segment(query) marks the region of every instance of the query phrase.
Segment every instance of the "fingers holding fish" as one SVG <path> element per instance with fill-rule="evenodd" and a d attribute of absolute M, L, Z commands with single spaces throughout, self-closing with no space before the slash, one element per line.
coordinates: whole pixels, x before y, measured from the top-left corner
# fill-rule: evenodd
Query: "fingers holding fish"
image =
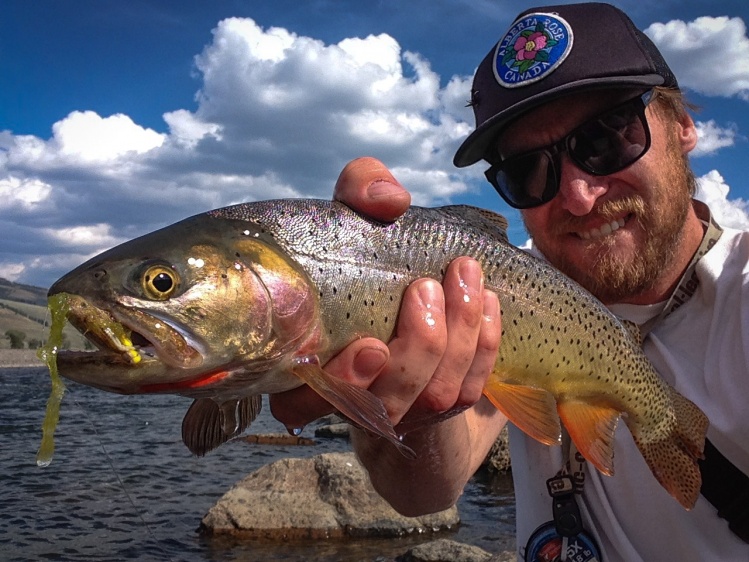
<path fill-rule="evenodd" d="M 434 415 L 473 405 L 480 398 L 483 385 L 491 369 L 498 345 L 499 333 L 496 327 L 497 321 L 485 321 L 482 275 L 477 261 L 467 258 L 459 258 L 448 266 L 443 287 L 432 280 L 423 279 L 413 283 L 404 297 L 395 338 L 389 344 L 391 358 L 383 372 L 369 389 L 381 398 L 392 421 L 396 424 L 407 414 L 411 425 L 417 420 L 439 419 Z M 488 313 L 495 319 L 499 308 L 490 302 Z"/>
<path fill-rule="evenodd" d="M 485 289 L 483 293 L 483 309 L 481 324 L 474 357 L 467 374 L 461 386 L 460 393 L 456 402 L 457 407 L 470 406 L 478 402 L 483 393 L 483 389 L 494 367 L 500 343 L 502 330 L 499 299 L 496 293 Z"/>
<path fill-rule="evenodd" d="M 392 422 L 396 425 L 408 412 L 411 425 L 418 426 L 440 418 L 434 415 L 474 405 L 480 398 L 483 388 L 495 360 L 501 332 L 498 299 L 494 293 L 483 289 L 481 269 L 477 262 L 468 258 L 458 258 L 448 267 L 443 286 L 431 279 L 420 279 L 411 284 L 404 295 L 395 337 L 388 346 L 373 338 L 364 338 L 351 343 L 325 365 L 327 372 L 359 387 L 368 389 L 382 400 Z M 331 406 L 307 386 L 269 397 L 273 416 L 289 427 L 300 427 L 334 410 Z"/>
<path fill-rule="evenodd" d="M 408 411 L 427 385 L 438 367 L 447 346 L 447 329 L 443 288 L 436 280 L 424 278 L 414 281 L 405 291 L 399 315 L 396 335 L 389 343 L 391 357 L 383 372 L 370 387 L 370 391 L 382 400 L 392 422 L 396 425 Z"/>
<path fill-rule="evenodd" d="M 482 303 L 479 297 L 482 286 L 480 268 L 475 261 L 467 259 L 458 259 L 447 269 L 443 286 L 446 295 L 445 306 L 446 346 L 432 376 L 414 404 L 416 411 L 435 412 L 442 412 L 451 408 L 457 401 L 464 376 L 468 371 L 471 363 L 480 324 Z"/>
<path fill-rule="evenodd" d="M 445 317 L 447 333 L 447 343 L 437 368 L 413 406 L 416 411 L 423 410 L 427 412 L 444 412 L 458 408 L 470 407 L 480 399 L 484 384 L 494 364 L 499 343 L 500 332 L 496 328 L 497 322 L 487 321 L 486 312 L 493 319 L 497 318 L 499 307 L 495 297 L 489 304 L 489 310 L 485 311 L 483 279 L 481 268 L 478 262 L 466 257 L 455 259 L 449 266 L 443 283 L 445 298 Z"/>
<path fill-rule="evenodd" d="M 334 199 L 344 203 L 359 212 L 373 219 L 388 222 L 395 220 L 405 212 L 411 203 L 411 196 L 393 176 L 384 164 L 375 158 L 364 157 L 355 159 L 346 165 L 340 175 L 335 186 Z"/>

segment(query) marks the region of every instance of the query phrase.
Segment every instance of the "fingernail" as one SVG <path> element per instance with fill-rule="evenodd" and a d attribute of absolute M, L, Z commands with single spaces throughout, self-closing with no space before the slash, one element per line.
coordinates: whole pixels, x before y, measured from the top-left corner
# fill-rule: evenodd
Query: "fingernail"
<path fill-rule="evenodd" d="M 458 273 L 460 285 L 465 292 L 464 299 L 467 303 L 471 298 L 478 296 L 483 287 L 483 278 L 480 265 L 474 260 L 465 260 L 459 263 Z"/>
<path fill-rule="evenodd" d="M 390 182 L 383 180 L 377 180 L 369 185 L 367 189 L 367 195 L 373 199 L 383 199 L 391 197 L 402 192 L 402 188 Z"/>
<path fill-rule="evenodd" d="M 418 286 L 418 295 L 422 305 L 429 310 L 434 307 L 445 308 L 442 304 L 443 299 L 443 295 L 440 284 L 436 281 L 432 279 L 423 279 Z"/>
<path fill-rule="evenodd" d="M 423 320 L 430 329 L 438 326 L 445 313 L 444 295 L 441 285 L 435 280 L 430 279 L 421 281 L 418 287 L 418 294 L 422 307 Z"/>
<path fill-rule="evenodd" d="M 499 315 L 499 310 L 500 310 L 498 297 L 493 291 L 486 290 L 484 292 L 483 309 L 483 313 L 485 321 L 490 322 L 496 321 Z"/>
<path fill-rule="evenodd" d="M 385 366 L 388 360 L 388 356 L 383 349 L 376 347 L 365 347 L 358 351 L 354 359 L 353 364 L 354 374 L 360 379 L 365 380 L 369 380 L 377 376 Z"/>

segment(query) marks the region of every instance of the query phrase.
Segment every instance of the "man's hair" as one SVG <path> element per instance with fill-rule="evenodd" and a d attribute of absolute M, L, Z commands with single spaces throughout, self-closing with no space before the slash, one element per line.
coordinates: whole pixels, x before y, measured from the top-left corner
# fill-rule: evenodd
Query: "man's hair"
<path fill-rule="evenodd" d="M 665 112 L 667 116 L 676 120 L 689 113 L 690 111 L 695 112 L 699 110 L 698 106 L 688 101 L 682 91 L 678 88 L 657 86 L 653 88 L 654 96 L 652 102 L 657 104 L 659 108 Z"/>
<path fill-rule="evenodd" d="M 684 94 L 679 88 L 667 87 L 656 87 L 653 89 L 654 97 L 651 103 L 655 105 L 666 117 L 669 121 L 669 130 L 673 127 L 676 122 L 689 113 L 698 111 L 701 108 L 687 100 Z M 683 155 L 684 165 L 688 170 L 687 179 L 687 187 L 691 197 L 695 195 L 697 188 L 697 183 L 696 178 L 689 165 L 688 155 Z"/>

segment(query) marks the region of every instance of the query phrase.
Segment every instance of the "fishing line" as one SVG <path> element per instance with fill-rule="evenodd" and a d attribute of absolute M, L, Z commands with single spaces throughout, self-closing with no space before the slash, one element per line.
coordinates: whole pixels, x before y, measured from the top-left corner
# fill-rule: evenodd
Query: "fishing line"
<path fill-rule="evenodd" d="M 72 389 L 68 387 L 68 391 L 73 401 L 83 413 L 85 418 L 89 423 L 93 431 L 106 460 L 114 475 L 121 489 L 124 493 L 137 516 L 146 529 L 148 534 L 158 550 L 164 555 L 166 560 L 173 560 L 161 545 L 151 528 L 136 505 L 132 497 L 120 476 L 107 449 L 106 448 L 95 424 L 87 411 L 77 399 L 73 395 Z"/>

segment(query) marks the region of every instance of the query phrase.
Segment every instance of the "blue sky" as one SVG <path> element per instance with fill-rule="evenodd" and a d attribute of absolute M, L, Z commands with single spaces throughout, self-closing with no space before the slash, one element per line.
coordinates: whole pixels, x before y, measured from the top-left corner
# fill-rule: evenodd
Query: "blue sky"
<path fill-rule="evenodd" d="M 221 205 L 267 198 L 304 196 L 329 197 L 337 174 L 348 160 L 365 154 L 380 157 L 413 192 L 417 204 L 471 203 L 496 210 L 509 216 L 511 241 L 522 243 L 526 236 L 517 214 L 505 206 L 482 178 L 482 165 L 459 171 L 451 166 L 453 152 L 474 124 L 466 103 L 474 68 L 522 10 L 537 2 L 419 0 L 413 1 L 195 1 L 5 0 L 0 21 L 0 237 L 0 277 L 46 287 L 60 275 L 102 249 L 182 218 Z M 695 115 L 702 139 L 691 163 L 715 211 L 727 225 L 747 226 L 747 136 L 749 132 L 749 8 L 744 1 L 629 1 L 615 2 L 658 44 L 691 99 L 703 109 Z"/>

